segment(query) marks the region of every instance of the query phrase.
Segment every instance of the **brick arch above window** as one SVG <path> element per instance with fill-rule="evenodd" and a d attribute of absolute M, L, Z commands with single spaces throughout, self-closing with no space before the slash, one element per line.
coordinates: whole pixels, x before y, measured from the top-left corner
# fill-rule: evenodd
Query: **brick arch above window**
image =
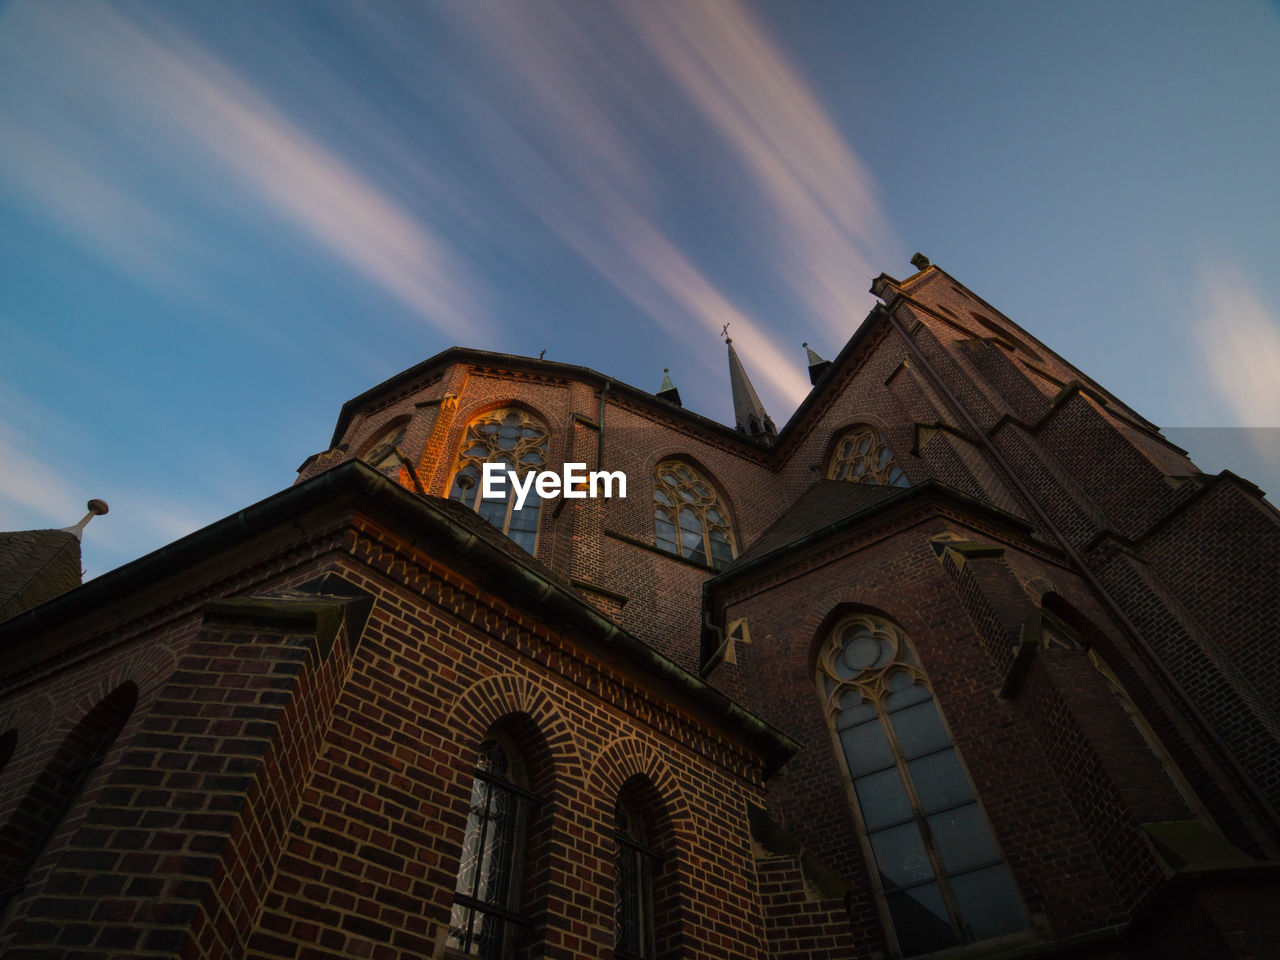
<path fill-rule="evenodd" d="M 459 731 L 456 738 L 460 746 L 476 749 L 490 730 L 501 728 L 511 730 L 533 767 L 535 786 L 547 793 L 553 792 L 560 784 L 581 782 L 584 777 L 584 764 L 574 737 L 571 720 L 562 707 L 546 690 L 517 675 L 504 673 L 479 680 L 457 697 L 445 725 L 448 729 Z M 545 766 L 548 783 L 543 783 L 538 770 Z"/>

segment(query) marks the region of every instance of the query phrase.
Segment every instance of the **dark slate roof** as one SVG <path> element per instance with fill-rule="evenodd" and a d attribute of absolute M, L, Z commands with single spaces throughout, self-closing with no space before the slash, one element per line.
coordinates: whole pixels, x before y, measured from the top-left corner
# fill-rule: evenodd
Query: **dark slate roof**
<path fill-rule="evenodd" d="M 415 494 L 431 503 L 461 526 L 500 551 L 534 569 L 542 576 L 570 590 L 569 584 L 562 577 L 517 544 L 491 523 L 479 515 L 475 510 L 456 501 L 429 495 Z"/>
<path fill-rule="evenodd" d="M 909 491 L 905 488 L 823 479 L 815 482 L 726 569 L 733 570 L 773 551 L 791 544 L 849 516 L 887 503 Z"/>
<path fill-rule="evenodd" d="M 77 537 L 63 530 L 48 529 L 0 533 L 0 621 L 6 620 L 79 586 L 81 582 L 81 560 L 80 543 Z"/>

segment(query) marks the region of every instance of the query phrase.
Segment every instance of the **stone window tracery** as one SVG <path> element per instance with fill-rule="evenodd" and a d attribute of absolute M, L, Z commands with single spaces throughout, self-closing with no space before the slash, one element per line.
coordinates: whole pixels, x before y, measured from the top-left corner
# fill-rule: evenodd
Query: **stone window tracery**
<path fill-rule="evenodd" d="M 385 431 L 368 449 L 362 458 L 372 467 L 379 469 L 397 464 L 399 460 L 399 447 L 404 439 L 408 425 L 407 420 Z"/>
<path fill-rule="evenodd" d="M 845 432 L 836 443 L 827 469 L 827 478 L 878 485 L 905 487 L 911 485 L 895 460 L 892 450 L 878 431 L 867 425 L 860 425 Z"/>
<path fill-rule="evenodd" d="M 655 472 L 654 492 L 656 545 L 663 550 L 720 569 L 734 558 L 735 550 L 729 517 L 712 484 L 692 467 L 682 461 L 670 460 L 659 464 Z"/>
<path fill-rule="evenodd" d="M 526 787 L 518 755 L 500 736 L 484 741 L 478 754 L 456 884 L 446 950 L 450 956 L 505 960 L 513 955 L 520 931 L 533 925 L 519 912 L 525 837 L 531 804 L 536 800 Z"/>
<path fill-rule="evenodd" d="M 978 804 L 966 770 L 939 713 L 927 677 L 901 631 L 886 619 L 857 613 L 840 620 L 823 644 L 819 658 L 819 688 L 844 770 L 850 780 L 865 849 L 876 872 L 876 887 L 901 956 L 911 956 L 1016 932 L 1027 927 L 1026 916 L 983 811 Z"/>
<path fill-rule="evenodd" d="M 481 496 L 482 467 L 485 462 L 502 462 L 522 480 L 527 473 L 544 469 L 547 461 L 549 430 L 539 418 L 519 408 L 502 408 L 477 416 L 466 428 L 454 469 L 449 498 L 472 508 L 527 551 L 533 553 L 536 545 L 541 502 L 535 488 L 530 487 L 523 509 L 516 510 L 514 485 L 509 482 L 502 484 L 503 496 L 487 499 Z"/>

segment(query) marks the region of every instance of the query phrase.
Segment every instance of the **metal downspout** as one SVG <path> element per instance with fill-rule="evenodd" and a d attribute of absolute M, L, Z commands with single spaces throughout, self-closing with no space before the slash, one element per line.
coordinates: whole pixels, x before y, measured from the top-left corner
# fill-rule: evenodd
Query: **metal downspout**
<path fill-rule="evenodd" d="M 1093 573 L 1076 549 L 1051 521 L 1047 514 L 963 404 L 942 379 L 915 342 L 906 332 L 894 314 L 893 307 L 887 304 L 885 308 L 890 324 L 907 345 L 910 352 L 926 374 L 968 426 L 1040 521 L 1067 554 L 1094 592 L 1138 646 L 1156 672 L 1181 702 L 1190 717 L 1247 792 L 1275 826 L 1280 826 L 1280 817 L 1260 789 L 1199 709 L 1186 691 L 1159 657 L 1140 631 Z"/>
<path fill-rule="evenodd" d="M 605 420 L 606 400 L 612 380 L 606 379 L 602 388 L 600 397 L 598 421 L 597 466 L 597 471 L 603 470 L 604 445 L 605 433 Z"/>

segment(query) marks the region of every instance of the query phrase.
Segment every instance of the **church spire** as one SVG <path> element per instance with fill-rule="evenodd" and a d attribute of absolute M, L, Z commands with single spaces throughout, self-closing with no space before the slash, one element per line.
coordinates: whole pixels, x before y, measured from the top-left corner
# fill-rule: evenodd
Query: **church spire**
<path fill-rule="evenodd" d="M 732 344 L 732 338 L 726 337 L 728 352 L 731 386 L 737 429 L 749 436 L 764 435 L 768 437 L 776 437 L 776 428 L 766 412 Z"/>

